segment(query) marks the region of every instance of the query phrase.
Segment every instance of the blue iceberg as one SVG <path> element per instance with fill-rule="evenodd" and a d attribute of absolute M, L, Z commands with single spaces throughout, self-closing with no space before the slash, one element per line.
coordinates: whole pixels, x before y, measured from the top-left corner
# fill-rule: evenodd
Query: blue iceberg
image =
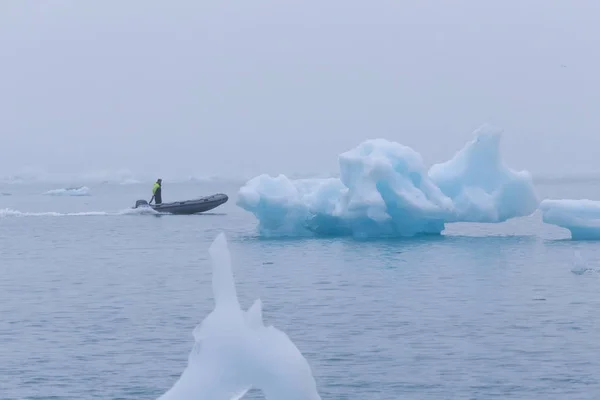
<path fill-rule="evenodd" d="M 508 219 L 533 214 L 539 203 L 530 174 L 525 171 L 515 171 L 504 165 L 500 156 L 499 146 L 502 130 L 489 125 L 484 125 L 475 131 L 475 137 L 449 161 L 432 166 L 428 172 L 420 154 L 409 147 L 383 139 L 368 140 L 339 156 L 340 178 L 291 180 L 283 175 L 273 177 L 264 174 L 251 179 L 239 190 L 237 205 L 255 215 L 259 222 L 259 232 L 265 236 L 351 236 L 359 238 L 380 237 L 406 237 L 431 234 L 440 235 L 448 222 L 475 222 L 498 223 Z"/>
<path fill-rule="evenodd" d="M 569 230 L 571 234 L 571 238 L 575 240 L 600 240 L 600 201 L 596 201 L 585 199 L 576 200 L 568 199 L 561 200 L 545 199 L 540 204 L 539 208 L 542 212 L 543 222 L 558 226 Z"/>
<path fill-rule="evenodd" d="M 539 200 L 534 189 L 531 174 L 526 171 L 515 171 L 503 164 L 500 152 L 500 142 L 502 130 L 491 125 L 484 124 L 474 132 L 475 138 L 471 141 L 450 160 L 444 163 L 436 164 L 429 169 L 429 176 L 445 195 L 452 199 L 454 207 L 454 219 L 446 222 L 466 222 L 495 223 L 504 222 L 511 218 L 527 216 L 533 213 L 539 205 Z"/>

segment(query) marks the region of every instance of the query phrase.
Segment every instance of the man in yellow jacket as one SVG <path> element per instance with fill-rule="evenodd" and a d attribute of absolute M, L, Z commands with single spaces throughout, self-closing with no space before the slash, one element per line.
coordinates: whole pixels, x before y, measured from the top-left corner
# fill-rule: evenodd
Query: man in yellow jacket
<path fill-rule="evenodd" d="M 162 188 L 161 183 L 162 185 L 162 179 L 158 179 L 154 185 L 152 191 L 153 195 L 151 200 L 150 201 L 151 204 L 153 199 L 157 205 L 162 203 Z"/>

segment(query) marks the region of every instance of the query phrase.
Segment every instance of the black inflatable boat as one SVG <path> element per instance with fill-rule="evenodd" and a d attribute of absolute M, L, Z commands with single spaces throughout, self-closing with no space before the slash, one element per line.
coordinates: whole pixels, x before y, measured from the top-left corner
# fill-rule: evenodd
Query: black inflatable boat
<path fill-rule="evenodd" d="M 145 200 L 137 200 L 134 208 L 145 207 L 150 207 L 158 212 L 164 213 L 188 215 L 205 212 L 215 208 L 227 202 L 229 197 L 225 194 L 218 193 L 213 195 L 191 200 L 181 201 L 166 203 L 162 203 L 158 205 L 154 204 L 150 204 Z"/>

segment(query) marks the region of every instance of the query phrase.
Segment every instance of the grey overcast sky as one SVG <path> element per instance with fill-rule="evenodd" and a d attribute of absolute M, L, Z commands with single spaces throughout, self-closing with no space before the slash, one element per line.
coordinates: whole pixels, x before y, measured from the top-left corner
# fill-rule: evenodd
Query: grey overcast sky
<path fill-rule="evenodd" d="M 504 128 L 503 153 L 510 166 L 538 173 L 577 173 L 600 170 L 600 0 L 290 0 L 218 1 L 194 0 L 162 1 L 152 0 L 4 0 L 0 2 L 0 175 L 5 176 L 33 166 L 52 173 L 126 169 L 152 176 L 249 175 L 261 173 L 318 173 L 337 171 L 337 155 L 368 138 L 382 137 L 408 145 L 422 154 L 427 164 L 443 161 L 463 146 L 480 123 L 488 122 Z"/>

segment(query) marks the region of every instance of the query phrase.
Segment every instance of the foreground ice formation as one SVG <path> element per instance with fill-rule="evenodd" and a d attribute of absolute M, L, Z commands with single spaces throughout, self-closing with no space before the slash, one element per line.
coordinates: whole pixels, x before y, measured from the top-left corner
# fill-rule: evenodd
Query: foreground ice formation
<path fill-rule="evenodd" d="M 600 240 L 600 201 L 596 201 L 584 199 L 578 200 L 572 200 L 568 199 L 562 200 L 556 200 L 546 199 L 541 202 L 539 207 L 542 212 L 543 222 L 568 229 L 571 233 L 572 239 L 579 240 Z"/>
<path fill-rule="evenodd" d="M 261 303 L 258 298 L 245 313 L 241 308 L 238 300 L 232 272 L 230 256 L 224 234 L 220 233 L 209 249 L 212 262 L 213 273 L 212 284 L 215 301 L 215 308 L 194 330 L 195 343 L 189 356 L 187 368 L 171 389 L 161 396 L 158 400 L 226 400 L 242 398 L 247 391 L 254 387 L 260 389 L 267 400 L 321 400 L 309 364 L 286 334 L 271 326 L 263 326 Z"/>
<path fill-rule="evenodd" d="M 532 214 L 539 204 L 530 174 L 525 171 L 514 171 L 502 163 L 499 149 L 501 130 L 490 125 L 484 125 L 475 131 L 475 137 L 449 161 L 435 165 L 427 172 L 420 154 L 409 147 L 383 139 L 368 140 L 339 156 L 340 178 L 292 180 L 283 175 L 275 177 L 260 175 L 250 180 L 240 189 L 237 204 L 257 217 L 261 234 L 268 236 L 329 235 L 337 236 L 378 237 L 413 236 L 423 234 L 441 234 L 447 222 L 469 222 L 498 223 L 513 218 Z"/>

